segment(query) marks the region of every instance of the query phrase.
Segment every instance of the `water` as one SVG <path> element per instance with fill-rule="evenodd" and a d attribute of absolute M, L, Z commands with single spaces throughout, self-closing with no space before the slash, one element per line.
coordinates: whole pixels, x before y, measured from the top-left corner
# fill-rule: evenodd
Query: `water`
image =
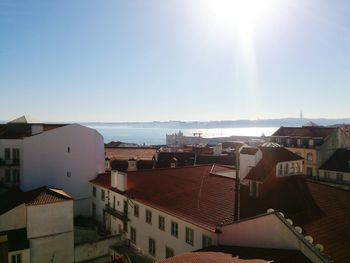
<path fill-rule="evenodd" d="M 106 143 L 113 141 L 120 141 L 128 143 L 133 143 L 150 145 L 165 144 L 166 142 L 166 134 L 178 133 L 179 128 L 150 127 L 144 128 L 127 126 L 113 125 L 110 124 L 106 125 L 100 124 L 88 125 L 84 124 L 89 127 L 98 130 L 103 136 Z M 196 129 L 182 128 L 180 129 L 185 136 L 193 136 L 193 133 L 201 133 L 201 136 L 206 138 L 217 137 L 226 137 L 234 135 L 241 136 L 260 136 L 264 134 L 268 136 L 274 133 L 279 127 L 250 127 L 248 128 L 216 128 Z"/>

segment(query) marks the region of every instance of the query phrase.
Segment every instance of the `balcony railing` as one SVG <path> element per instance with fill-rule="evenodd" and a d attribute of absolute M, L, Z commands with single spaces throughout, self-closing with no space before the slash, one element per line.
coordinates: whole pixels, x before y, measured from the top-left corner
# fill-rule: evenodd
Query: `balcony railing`
<path fill-rule="evenodd" d="M 105 206 L 105 211 L 115 217 L 120 219 L 121 220 L 125 222 L 131 220 L 128 217 L 128 216 L 127 212 L 123 212 L 119 211 L 107 204 Z"/>
<path fill-rule="evenodd" d="M 0 166 L 19 166 L 20 164 L 20 159 L 14 159 L 8 160 L 0 159 Z"/>

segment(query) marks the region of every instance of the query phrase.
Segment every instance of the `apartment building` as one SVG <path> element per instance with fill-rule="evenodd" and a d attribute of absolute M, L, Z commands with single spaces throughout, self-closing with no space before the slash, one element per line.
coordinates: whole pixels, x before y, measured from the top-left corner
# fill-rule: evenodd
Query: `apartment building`
<path fill-rule="evenodd" d="M 74 262 L 73 206 L 73 199 L 66 193 L 60 189 L 45 187 L 41 187 L 30 191 L 24 192 L 18 189 L 13 189 L 4 194 L 0 195 L 0 262 L 9 263 L 23 263 L 70 262 Z"/>
<path fill-rule="evenodd" d="M 24 116 L 0 126 L 0 183 L 6 187 L 18 186 L 24 190 L 28 190 L 46 185 L 62 188 L 75 198 L 75 214 L 91 214 L 91 192 L 89 186 L 89 180 L 95 178 L 97 174 L 104 172 L 104 150 L 103 137 L 95 130 L 76 124 L 46 124 L 27 116 Z"/>
<path fill-rule="evenodd" d="M 319 168 L 337 149 L 342 148 L 350 147 L 350 138 L 342 128 L 315 126 L 315 123 L 313 126 L 293 127 L 281 127 L 269 138 L 271 142 L 277 143 L 291 151 L 301 156 L 305 159 L 304 173 L 311 177 L 317 178 Z"/>

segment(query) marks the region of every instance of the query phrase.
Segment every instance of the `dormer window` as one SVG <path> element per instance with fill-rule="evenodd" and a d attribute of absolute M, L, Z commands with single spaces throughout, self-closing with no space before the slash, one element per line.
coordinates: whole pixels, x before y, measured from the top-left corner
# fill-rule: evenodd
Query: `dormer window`
<path fill-rule="evenodd" d="M 314 147 L 314 140 L 313 139 L 309 139 L 309 147 L 312 147 L 310 148 Z"/>
<path fill-rule="evenodd" d="M 284 175 L 287 175 L 289 172 L 289 166 L 287 162 L 284 166 Z"/>
<path fill-rule="evenodd" d="M 278 176 L 283 176 L 283 166 L 284 165 L 280 164 L 278 166 Z"/>
<path fill-rule="evenodd" d="M 297 139 L 297 146 L 300 147 L 301 145 L 301 139 Z"/>

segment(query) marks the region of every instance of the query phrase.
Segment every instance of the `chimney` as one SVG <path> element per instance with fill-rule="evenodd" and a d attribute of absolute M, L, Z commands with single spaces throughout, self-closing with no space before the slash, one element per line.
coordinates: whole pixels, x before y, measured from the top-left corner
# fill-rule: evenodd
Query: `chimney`
<path fill-rule="evenodd" d="M 110 171 L 111 169 L 111 161 L 107 156 L 105 159 L 105 171 Z"/>
<path fill-rule="evenodd" d="M 176 168 L 178 164 L 178 162 L 177 158 L 174 157 L 174 159 L 173 157 L 170 163 L 170 167 L 172 168 Z"/>
<path fill-rule="evenodd" d="M 137 168 L 137 160 L 134 158 L 130 159 L 128 161 L 128 166 L 127 171 L 135 171 L 139 170 Z"/>
<path fill-rule="evenodd" d="M 127 174 L 116 170 L 112 170 L 111 173 L 111 184 L 112 188 L 116 188 L 118 190 L 123 192 L 127 190 Z"/>

